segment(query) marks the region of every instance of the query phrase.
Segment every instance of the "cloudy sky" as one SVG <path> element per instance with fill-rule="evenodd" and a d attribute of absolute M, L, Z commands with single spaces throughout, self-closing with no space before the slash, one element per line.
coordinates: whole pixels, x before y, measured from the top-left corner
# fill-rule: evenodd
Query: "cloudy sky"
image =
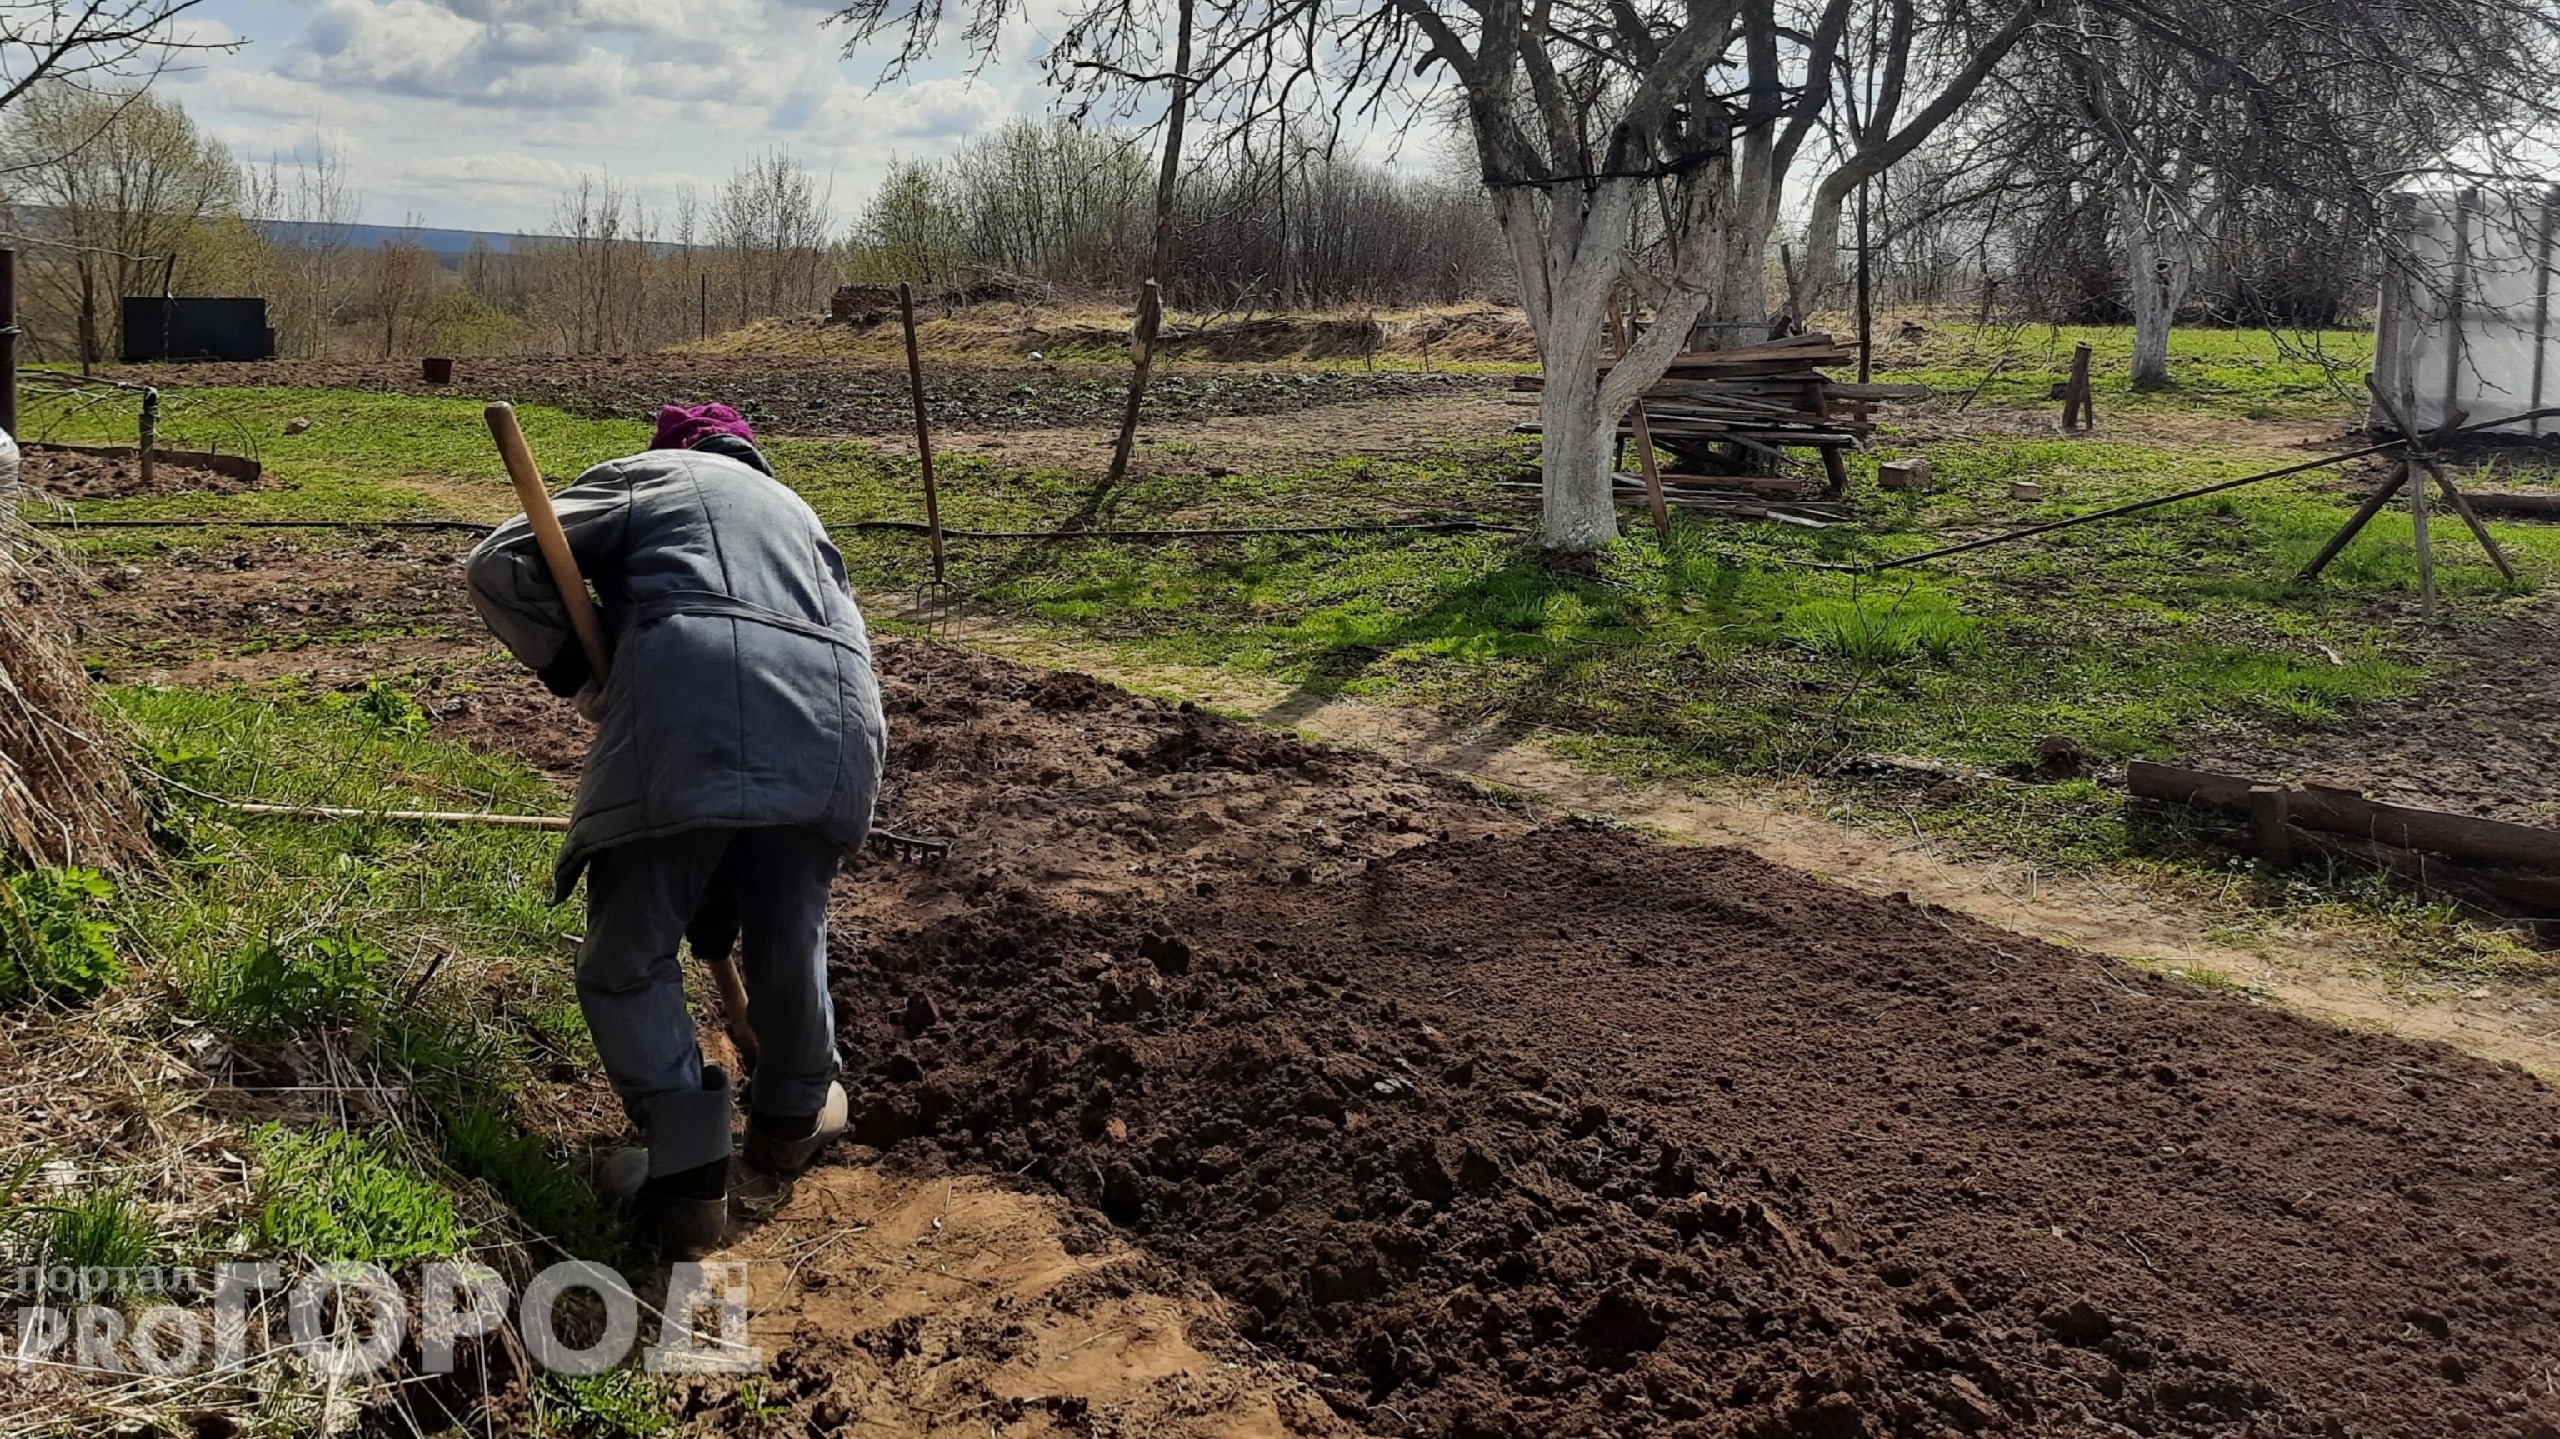
<path fill-rule="evenodd" d="M 937 156 L 967 136 L 1048 104 L 1027 57 L 1039 48 L 1036 32 L 1024 32 L 1019 55 L 968 81 L 953 62 L 906 84 L 875 90 L 879 57 L 841 58 L 839 33 L 821 28 L 829 0 L 322 0 L 208 0 L 192 13 L 200 34 L 245 40 L 236 54 L 196 56 L 165 84 L 202 125 L 253 163 L 328 147 L 344 158 L 368 222 L 511 231 L 547 229 L 554 198 L 582 173 L 609 174 L 663 207 L 687 180 L 708 191 L 752 152 L 780 146 L 834 181 L 838 215 L 849 216 L 892 158 Z"/>

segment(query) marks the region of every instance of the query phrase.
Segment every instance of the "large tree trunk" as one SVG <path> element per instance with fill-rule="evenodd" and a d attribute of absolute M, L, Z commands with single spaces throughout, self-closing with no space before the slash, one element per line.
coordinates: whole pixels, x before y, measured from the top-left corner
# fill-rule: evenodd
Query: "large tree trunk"
<path fill-rule="evenodd" d="M 1610 300 L 1631 271 L 1625 237 L 1633 208 L 1651 198 L 1645 181 L 1619 178 L 1558 196 L 1540 197 L 1527 186 L 1496 186 L 1492 191 L 1495 215 L 1520 279 L 1523 308 L 1539 341 L 1544 378 L 1540 407 L 1543 519 L 1540 543 L 1551 554 L 1590 554 L 1617 539 L 1612 455 L 1617 425 L 1643 391 L 1661 378 L 1707 299 L 1699 275 L 1681 275 L 1664 292 L 1649 328 L 1613 363 L 1605 380 L 1600 375 Z"/>
<path fill-rule="evenodd" d="M 1746 202 L 1708 233 L 1691 240 L 1711 246 L 1715 257 L 1705 307 L 1690 329 L 1688 349 L 1706 350 L 1746 346 L 1766 340 L 1769 321 L 1766 278 L 1771 221 L 1759 206 Z"/>
<path fill-rule="evenodd" d="M 2130 381 L 2138 391 L 2173 387 L 2168 360 L 2169 337 L 2176 315 L 2192 286 L 2195 266 L 2193 246 L 2171 218 L 2164 224 L 2148 215 L 2138 199 L 2125 205 L 2129 302 L 2136 330 Z"/>
<path fill-rule="evenodd" d="M 1600 372 L 1602 324 L 1610 287 L 1605 279 L 1597 284 L 1597 302 L 1589 298 L 1590 284 L 1555 304 L 1555 322 L 1545 345 L 1545 379 L 1541 397 L 1542 545 L 1550 551 L 1581 554 L 1601 550 L 1618 537 L 1614 497 L 1614 443 L 1618 418 L 1604 411 Z"/>

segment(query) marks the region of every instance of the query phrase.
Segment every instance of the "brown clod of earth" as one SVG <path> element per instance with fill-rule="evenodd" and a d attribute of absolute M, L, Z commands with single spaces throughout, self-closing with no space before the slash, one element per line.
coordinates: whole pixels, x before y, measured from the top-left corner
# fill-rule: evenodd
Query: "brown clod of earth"
<path fill-rule="evenodd" d="M 2053 735 L 2040 738 L 2035 747 L 2038 769 L 2049 778 L 2062 779 L 2086 777 L 2092 770 L 2092 761 L 2083 746 L 2068 736 Z"/>

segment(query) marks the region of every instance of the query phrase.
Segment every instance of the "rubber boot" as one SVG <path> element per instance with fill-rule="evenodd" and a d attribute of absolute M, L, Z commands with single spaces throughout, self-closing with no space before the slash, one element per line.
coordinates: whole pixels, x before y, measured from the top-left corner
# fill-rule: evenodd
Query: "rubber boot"
<path fill-rule="evenodd" d="M 742 1158 L 750 1167 L 769 1175 L 788 1178 L 801 1174 L 827 1145 L 843 1135 L 849 1126 L 849 1099 L 840 1082 L 829 1086 L 825 1105 L 817 1115 L 789 1118 L 750 1115 Z"/>
<path fill-rule="evenodd" d="M 696 1260 L 720 1247 L 726 1240 L 728 1209 L 727 1184 L 729 1165 L 727 1158 L 673 1174 L 650 1175 L 647 1149 L 633 1146 L 611 1155 L 599 1171 L 599 1189 L 606 1197 L 629 1208 L 640 1236 L 655 1243 L 662 1256 L 671 1260 Z M 703 1089 L 724 1092 L 729 1088 L 727 1073 L 718 1066 L 704 1066 Z"/>

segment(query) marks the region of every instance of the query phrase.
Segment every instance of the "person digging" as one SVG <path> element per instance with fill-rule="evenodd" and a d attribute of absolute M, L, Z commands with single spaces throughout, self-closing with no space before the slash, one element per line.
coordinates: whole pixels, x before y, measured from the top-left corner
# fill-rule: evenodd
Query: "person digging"
<path fill-rule="evenodd" d="M 743 986 L 756 1051 L 742 1160 L 755 1171 L 793 1177 L 847 1127 L 826 972 L 828 894 L 841 858 L 865 843 L 882 774 L 886 733 L 867 635 L 840 556 L 811 507 L 775 479 L 749 425 L 726 405 L 664 408 L 648 452 L 595 466 L 550 500 L 575 568 L 596 590 L 610 678 L 600 686 L 586 650 L 531 513 L 504 523 L 469 555 L 465 570 L 473 607 L 514 656 L 598 725 L 555 873 L 555 904 L 586 876 L 588 925 L 575 962 L 579 1001 L 608 1077 L 647 1145 L 608 1160 L 602 1187 L 632 1203 L 638 1224 L 673 1258 L 697 1258 L 725 1241 L 734 1102 L 728 1075 L 703 1061 L 676 957 L 680 939 L 717 965 L 742 938 Z M 537 512 L 541 485 L 517 439 L 514 449 Z"/>

